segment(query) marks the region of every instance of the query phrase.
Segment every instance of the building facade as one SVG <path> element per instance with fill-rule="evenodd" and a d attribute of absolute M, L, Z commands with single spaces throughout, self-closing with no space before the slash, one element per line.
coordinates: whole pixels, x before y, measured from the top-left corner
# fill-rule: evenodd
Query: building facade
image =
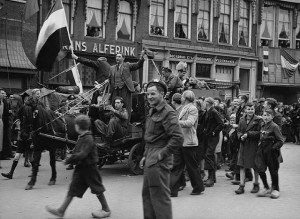
<path fill-rule="evenodd" d="M 270 0 L 265 0 L 260 2 L 259 11 L 260 14 L 258 22 L 258 54 L 259 60 L 258 64 L 257 91 L 257 96 L 267 97 L 271 96 L 282 102 L 289 104 L 296 102 L 300 95 L 300 74 L 299 67 L 293 75 L 286 75 L 282 68 L 281 61 L 281 50 L 283 49 L 299 62 L 300 52 L 300 0 L 292 0 L 286 1 L 278 0 L 274 1 Z M 268 57 L 263 57 L 264 51 L 268 53 Z M 264 71 L 264 66 L 268 66 L 268 71 Z"/>
<path fill-rule="evenodd" d="M 37 80 L 37 71 L 34 65 L 32 64 L 36 39 L 36 26 L 37 18 L 35 17 L 29 20 L 25 24 L 24 19 L 24 12 L 25 1 L 17 0 L 13 1 L 4 1 L 3 7 L 0 10 L 0 87 L 3 88 L 9 92 L 21 92 L 28 88 L 33 84 L 36 84 Z M 25 35 L 28 41 L 23 41 Z"/>

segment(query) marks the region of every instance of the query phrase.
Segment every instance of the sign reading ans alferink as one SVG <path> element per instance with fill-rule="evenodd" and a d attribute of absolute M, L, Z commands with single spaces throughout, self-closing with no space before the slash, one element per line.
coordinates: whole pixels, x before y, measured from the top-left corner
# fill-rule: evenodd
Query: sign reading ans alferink
<path fill-rule="evenodd" d="M 74 51 L 79 51 L 83 52 L 94 53 L 107 54 L 114 55 L 118 53 L 122 53 L 126 56 L 136 57 L 136 48 L 131 46 L 124 46 L 112 44 L 101 43 L 97 43 L 81 41 L 72 41 L 72 44 Z M 68 50 L 68 48 L 64 48 L 67 50 Z"/>

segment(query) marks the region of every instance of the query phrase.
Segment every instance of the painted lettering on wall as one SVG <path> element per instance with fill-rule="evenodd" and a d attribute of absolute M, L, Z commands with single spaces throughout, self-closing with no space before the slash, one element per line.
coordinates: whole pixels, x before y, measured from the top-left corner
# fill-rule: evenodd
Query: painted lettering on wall
<path fill-rule="evenodd" d="M 74 51 L 78 51 L 94 53 L 106 54 L 110 54 L 114 55 L 121 52 L 122 53 L 126 56 L 136 57 L 136 48 L 131 46 L 123 46 L 111 44 L 100 43 L 96 43 L 81 41 L 72 41 L 72 43 Z M 64 49 L 68 50 L 71 48 L 64 47 Z"/>

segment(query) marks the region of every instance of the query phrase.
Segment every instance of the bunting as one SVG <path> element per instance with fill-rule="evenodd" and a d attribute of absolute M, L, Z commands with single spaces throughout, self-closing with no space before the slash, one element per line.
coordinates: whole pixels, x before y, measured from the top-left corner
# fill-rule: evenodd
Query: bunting
<path fill-rule="evenodd" d="M 295 74 L 296 70 L 299 66 L 300 63 L 296 60 L 290 55 L 287 52 L 287 51 L 281 48 L 281 64 L 283 76 L 286 79 L 291 77 Z"/>

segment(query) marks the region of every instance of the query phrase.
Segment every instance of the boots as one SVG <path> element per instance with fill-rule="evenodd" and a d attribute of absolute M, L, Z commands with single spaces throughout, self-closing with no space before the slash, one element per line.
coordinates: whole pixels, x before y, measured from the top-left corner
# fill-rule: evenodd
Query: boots
<path fill-rule="evenodd" d="M 236 194 L 243 194 L 244 193 L 244 189 L 245 185 L 240 185 L 238 189 L 238 190 L 235 191 Z"/>
<path fill-rule="evenodd" d="M 18 164 L 18 160 L 14 160 L 10 171 L 9 173 L 1 173 L 2 176 L 8 178 L 8 179 L 12 179 L 13 178 L 13 174 L 15 169 Z"/>
<path fill-rule="evenodd" d="M 215 176 L 215 170 L 208 170 L 208 178 L 205 183 L 206 188 L 207 187 L 211 187 L 214 186 Z"/>
<path fill-rule="evenodd" d="M 253 190 L 252 188 L 251 193 L 258 193 L 260 189 L 259 184 L 260 183 L 253 183 Z"/>

